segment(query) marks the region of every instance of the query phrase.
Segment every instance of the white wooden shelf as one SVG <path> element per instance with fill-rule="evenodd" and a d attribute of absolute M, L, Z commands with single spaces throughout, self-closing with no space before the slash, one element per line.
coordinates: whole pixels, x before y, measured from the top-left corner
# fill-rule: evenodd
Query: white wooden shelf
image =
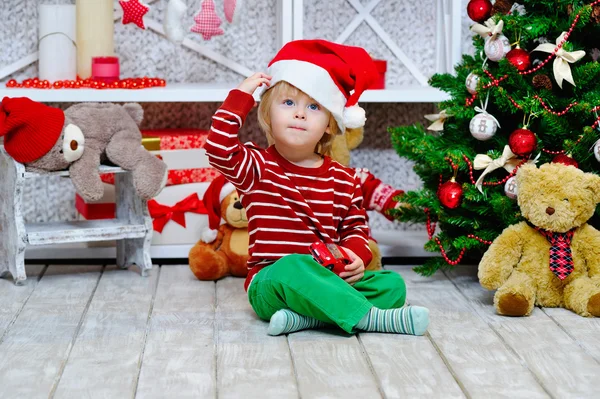
<path fill-rule="evenodd" d="M 207 84 L 201 83 L 193 84 L 175 83 L 166 85 L 168 86 L 135 90 L 117 89 L 44 89 L 0 88 L 0 97 L 27 97 L 35 101 L 52 103 L 57 102 L 220 102 L 224 101 L 228 93 L 235 85 L 223 83 Z M 405 88 L 393 88 L 381 90 L 369 90 L 365 92 L 359 101 L 364 102 L 395 103 L 424 102 L 440 102 L 449 98 L 447 94 L 430 87 L 417 87 L 413 86 Z M 259 99 L 258 92 L 254 98 Z"/>
<path fill-rule="evenodd" d="M 147 232 L 146 224 L 131 224 L 127 221 L 115 219 L 108 219 L 106 220 L 78 221 L 39 223 L 26 224 L 27 240 L 29 245 L 40 245 L 56 243 L 66 243 L 79 242 L 83 240 L 88 241 L 99 241 L 111 239 L 116 240 L 120 239 L 141 238 L 146 236 Z"/>

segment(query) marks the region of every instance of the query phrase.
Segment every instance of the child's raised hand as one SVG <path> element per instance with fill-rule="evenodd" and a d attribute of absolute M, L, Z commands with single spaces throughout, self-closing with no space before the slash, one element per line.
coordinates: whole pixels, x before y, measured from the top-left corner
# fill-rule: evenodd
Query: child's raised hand
<path fill-rule="evenodd" d="M 266 74 L 261 72 L 257 72 L 244 80 L 237 88 L 239 90 L 252 95 L 256 89 L 264 84 L 268 87 L 270 85 L 270 81 L 272 77 Z"/>
<path fill-rule="evenodd" d="M 345 280 L 348 283 L 352 285 L 356 282 L 362 279 L 364 275 L 365 269 L 364 263 L 361 258 L 357 256 L 354 252 L 346 247 L 342 247 L 348 254 L 353 261 L 353 262 L 345 267 L 346 271 L 339 274 L 339 276 Z"/>

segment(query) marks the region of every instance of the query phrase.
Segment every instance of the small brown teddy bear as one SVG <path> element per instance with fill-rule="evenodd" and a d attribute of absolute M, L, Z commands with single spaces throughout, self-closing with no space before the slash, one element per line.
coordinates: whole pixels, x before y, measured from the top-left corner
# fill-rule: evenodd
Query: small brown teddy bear
<path fill-rule="evenodd" d="M 241 204 L 237 191 L 231 183 L 225 183 L 225 177 L 221 175 L 210 184 L 203 198 L 204 204 L 208 211 L 209 221 L 209 228 L 203 232 L 202 239 L 192 247 L 189 253 L 189 261 L 190 269 L 199 280 L 216 280 L 229 275 L 240 277 L 245 277 L 248 272 L 247 268 L 249 236 L 247 227 L 248 222 L 245 210 Z M 225 224 L 221 224 L 221 219 L 225 219 Z"/>
<path fill-rule="evenodd" d="M 145 150 L 141 145 L 141 133 L 138 127 L 143 118 L 143 109 L 139 104 L 131 103 L 122 106 L 109 103 L 84 103 L 72 105 L 64 111 L 33 101 L 26 97 L 18 98 L 5 97 L 0 108 L 0 136 L 4 136 L 5 151 L 17 161 L 24 164 L 28 170 L 43 172 L 69 169 L 72 182 L 80 196 L 89 202 L 101 199 L 104 193 L 104 188 L 98 172 L 99 165 L 106 160 L 124 169 L 132 171 L 134 186 L 141 199 L 148 200 L 157 195 L 165 185 L 167 176 L 167 167 L 165 163 Z"/>
<path fill-rule="evenodd" d="M 572 166 L 553 163 L 543 165 L 538 169 L 532 164 L 523 165 L 517 173 L 518 201 L 522 214 L 527 220 L 508 227 L 497 237 L 484 255 L 479 265 L 478 275 L 481 285 L 489 290 L 498 289 L 493 299 L 498 314 L 512 316 L 522 316 L 531 314 L 534 305 L 546 307 L 564 307 L 584 316 L 600 316 L 600 232 L 585 222 L 593 215 L 600 200 L 600 177 L 594 174 L 586 173 Z"/>

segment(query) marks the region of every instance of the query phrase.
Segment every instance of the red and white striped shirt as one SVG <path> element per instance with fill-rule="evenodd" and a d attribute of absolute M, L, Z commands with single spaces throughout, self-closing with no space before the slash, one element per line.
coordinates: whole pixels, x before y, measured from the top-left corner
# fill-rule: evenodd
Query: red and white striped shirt
<path fill-rule="evenodd" d="M 238 90 L 232 90 L 223 104 L 215 113 L 205 147 L 210 164 L 220 171 L 239 190 L 241 203 L 245 207 L 249 222 L 249 272 L 244 286 L 246 290 L 253 276 L 262 268 L 289 254 L 309 254 L 309 245 L 316 241 L 339 244 L 350 249 L 360 257 L 367 266 L 372 257 L 368 244 L 368 229 L 359 179 L 354 169 L 345 167 L 325 156 L 321 167 L 308 168 L 295 165 L 279 154 L 273 145 L 266 150 L 249 143 L 243 145 L 238 138 L 238 132 L 254 103 L 253 96 Z"/>

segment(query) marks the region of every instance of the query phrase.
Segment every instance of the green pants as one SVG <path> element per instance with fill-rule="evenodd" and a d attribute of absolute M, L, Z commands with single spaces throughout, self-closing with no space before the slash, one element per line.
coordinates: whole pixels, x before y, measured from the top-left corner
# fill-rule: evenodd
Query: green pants
<path fill-rule="evenodd" d="M 315 318 L 327 323 L 336 324 L 348 333 L 354 333 L 354 328 L 373 306 L 382 309 L 398 308 L 404 304 L 406 297 L 406 286 L 401 276 L 393 271 L 366 271 L 364 277 L 352 286 L 329 270 L 320 265 L 309 255 L 288 255 L 262 270 L 255 276 L 248 290 L 250 304 L 260 318 L 268 321 L 275 312 L 282 309 L 289 309 L 297 313 Z"/>

